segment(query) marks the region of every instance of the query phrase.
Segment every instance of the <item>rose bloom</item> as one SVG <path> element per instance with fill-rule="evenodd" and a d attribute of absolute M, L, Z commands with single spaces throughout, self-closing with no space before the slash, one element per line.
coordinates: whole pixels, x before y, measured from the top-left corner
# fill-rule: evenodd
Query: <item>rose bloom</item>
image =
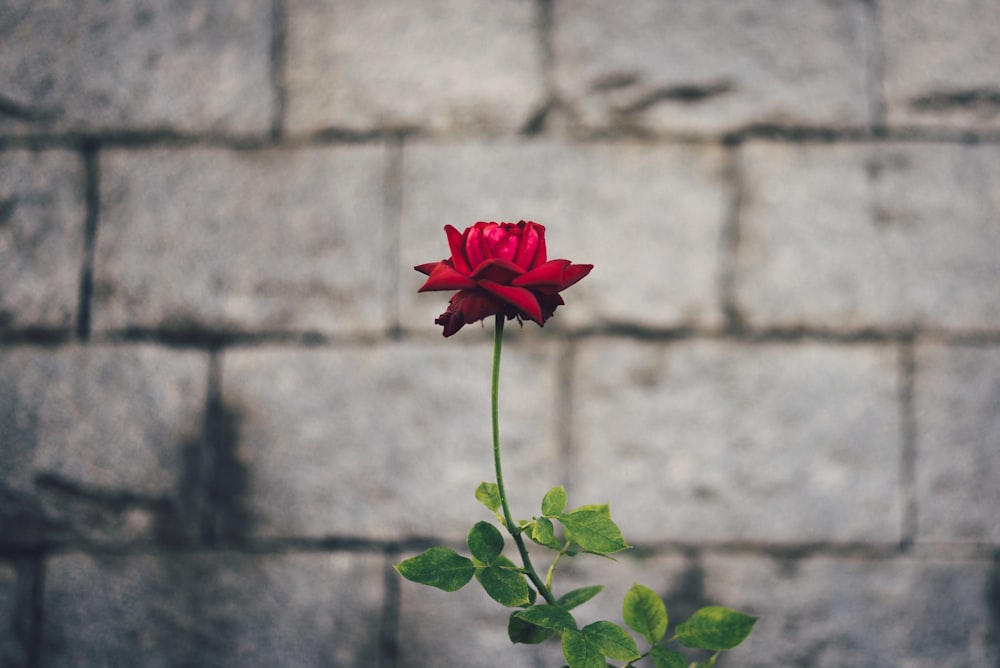
<path fill-rule="evenodd" d="M 417 292 L 459 290 L 451 298 L 447 310 L 434 321 L 444 327 L 444 337 L 451 336 L 467 324 L 482 320 L 491 315 L 503 315 L 509 319 L 530 320 L 541 326 L 564 301 L 558 293 L 584 278 L 594 267 L 589 264 L 572 264 L 565 259 L 547 260 L 544 225 L 522 220 L 516 224 L 507 222 L 478 222 L 461 233 L 451 225 L 444 226 L 452 256 L 445 260 L 418 265 L 413 268 L 429 276 Z"/>

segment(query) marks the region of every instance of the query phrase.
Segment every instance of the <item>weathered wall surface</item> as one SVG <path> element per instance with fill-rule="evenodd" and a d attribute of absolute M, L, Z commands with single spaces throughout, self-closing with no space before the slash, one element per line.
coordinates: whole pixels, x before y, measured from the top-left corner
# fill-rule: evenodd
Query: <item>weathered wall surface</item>
<path fill-rule="evenodd" d="M 572 503 L 608 501 L 635 550 L 618 561 L 572 564 L 569 581 L 613 583 L 583 614 L 617 619 L 622 592 L 636 579 L 664 594 L 676 620 L 705 602 L 731 605 L 762 616 L 755 633 L 726 666 L 1000 666 L 1000 5 L 989 0 L 635 0 L 476 0 L 248 0 L 241 2 L 0 0 L 0 666 L 558 666 L 558 647 L 510 647 L 503 611 L 472 586 L 453 596 L 399 580 L 390 565 L 433 541 L 459 545 L 472 522 L 486 518 L 471 491 L 490 476 L 488 382 L 491 328 L 470 327 L 446 342 L 432 323 L 446 297 L 414 294 L 421 280 L 411 266 L 446 256 L 442 225 L 528 218 L 547 225 L 551 252 L 596 266 L 545 328 L 510 328 L 503 375 L 503 429 L 515 514 L 530 517 L 545 488 L 565 483 Z"/>

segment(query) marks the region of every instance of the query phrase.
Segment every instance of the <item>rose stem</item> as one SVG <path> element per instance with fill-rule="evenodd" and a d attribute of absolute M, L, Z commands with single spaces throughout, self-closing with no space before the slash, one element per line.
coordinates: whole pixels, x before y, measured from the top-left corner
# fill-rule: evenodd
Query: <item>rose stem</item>
<path fill-rule="evenodd" d="M 531 563 L 529 555 L 520 532 L 515 527 L 506 494 L 502 473 L 499 428 L 499 374 L 503 333 L 505 318 L 503 314 L 498 314 L 496 318 L 494 342 L 491 394 L 491 407 L 493 450 L 496 480 L 506 527 L 514 540 L 522 559 L 525 573 L 548 604 L 556 606 L 556 601 L 550 590 L 540 579 Z"/>

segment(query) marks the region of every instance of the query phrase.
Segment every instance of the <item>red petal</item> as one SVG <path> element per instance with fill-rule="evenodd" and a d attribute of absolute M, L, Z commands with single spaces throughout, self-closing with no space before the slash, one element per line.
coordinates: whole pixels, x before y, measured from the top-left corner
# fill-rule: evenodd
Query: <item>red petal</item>
<path fill-rule="evenodd" d="M 434 267 L 427 280 L 418 290 L 418 292 L 447 290 L 457 290 L 469 288 L 473 288 L 477 285 L 468 276 L 464 275 L 445 262 L 440 262 Z"/>
<path fill-rule="evenodd" d="M 565 303 L 559 294 L 555 293 L 554 294 L 544 295 L 538 295 L 538 297 L 542 312 L 543 322 L 553 315 L 557 307 Z"/>
<path fill-rule="evenodd" d="M 463 326 L 506 311 L 506 307 L 504 303 L 489 293 L 479 289 L 469 289 L 457 292 L 451 299 L 447 310 L 436 319 L 435 323 L 444 326 L 443 336 L 448 337 L 460 330 Z"/>
<path fill-rule="evenodd" d="M 489 231 L 491 226 L 496 226 L 496 223 L 477 222 L 475 225 L 466 229 L 463 236 L 464 250 L 465 256 L 470 266 L 470 274 L 471 272 L 471 267 L 476 267 L 484 261 L 492 257 L 490 248 L 487 242 L 486 235 Z"/>
<path fill-rule="evenodd" d="M 593 264 L 581 264 L 573 265 L 571 264 L 563 270 L 562 285 L 561 290 L 569 287 L 588 275 L 593 268 Z"/>
<path fill-rule="evenodd" d="M 433 262 L 429 263 L 425 263 L 420 265 L 414 266 L 414 269 L 426 275 L 430 275 L 433 270 L 439 263 L 437 262 Z"/>
<path fill-rule="evenodd" d="M 515 307 L 521 315 L 541 325 L 542 317 L 541 308 L 537 299 L 531 291 L 525 288 L 501 285 L 487 280 L 481 280 L 478 286 Z"/>
<path fill-rule="evenodd" d="M 463 234 L 451 225 L 446 225 L 444 229 L 446 233 L 452 256 L 451 258 L 453 265 L 458 271 L 467 275 L 472 269 L 465 254 Z"/>
<path fill-rule="evenodd" d="M 545 227 L 529 222 L 522 221 L 518 224 L 522 228 L 517 249 L 512 262 L 527 270 L 538 264 L 535 261 L 540 242 L 544 235 Z"/>
<path fill-rule="evenodd" d="M 534 267 L 543 264 L 547 261 L 547 250 L 544 231 L 546 229 L 541 225 L 529 222 L 528 224 L 533 225 L 539 229 L 539 244 L 534 259 Z"/>
<path fill-rule="evenodd" d="M 562 285 L 562 280 L 564 269 L 570 264 L 568 260 L 554 260 L 540 265 L 516 278 L 511 283 L 512 285 L 530 287 L 548 286 L 557 287 Z"/>
<path fill-rule="evenodd" d="M 523 269 L 508 261 L 500 259 L 488 259 L 478 265 L 472 273 L 471 278 L 477 280 L 490 280 L 502 284 L 511 284 L 512 280 L 524 273 Z"/>

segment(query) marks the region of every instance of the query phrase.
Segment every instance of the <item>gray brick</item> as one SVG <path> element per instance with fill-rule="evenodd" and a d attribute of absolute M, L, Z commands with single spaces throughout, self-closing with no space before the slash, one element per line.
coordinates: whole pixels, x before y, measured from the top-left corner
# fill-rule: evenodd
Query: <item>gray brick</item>
<path fill-rule="evenodd" d="M 868 123 L 866 80 L 868 62 L 865 18 L 861 3 L 813 0 L 788 5 L 770 0 L 716 0 L 697 2 L 645 0 L 622 6 L 597 0 L 555 4 L 554 42 L 557 86 L 582 125 L 593 128 L 621 125 L 668 132 L 717 132 L 755 125 L 862 126 Z"/>
<path fill-rule="evenodd" d="M 917 498 L 918 510 L 918 538 L 930 542 L 972 542 L 1000 544 L 1000 484 L 1000 464 L 997 460 L 1000 440 L 1000 348 L 950 347 L 939 345 L 925 345 L 918 349 L 915 388 Z"/>
<path fill-rule="evenodd" d="M 283 554 L 255 555 L 223 552 L 168 555 L 102 556 L 72 554 L 51 558 L 48 563 L 44 603 L 46 612 L 44 666 L 133 665 L 138 655 L 149 668 L 184 665 L 239 666 L 319 666 L 350 667 L 376 664 L 384 572 L 383 558 L 378 555 L 327 554 Z"/>
<path fill-rule="evenodd" d="M 846 347 L 804 343 L 744 345 L 710 341 L 664 344 L 594 340 L 580 346 L 574 383 L 576 390 L 571 502 L 575 504 L 608 502 L 627 539 L 638 542 L 727 540 L 804 541 L 895 541 L 900 533 L 897 482 L 900 452 L 896 367 L 894 351 L 872 346 Z"/>
<path fill-rule="evenodd" d="M 13 564 L 6 561 L 0 560 L 0 665 L 13 667 L 27 665 L 25 639 L 22 632 L 26 627 L 27 620 L 24 618 L 22 606 L 22 593 L 24 588 L 20 586 L 18 571 Z"/>
<path fill-rule="evenodd" d="M 819 145 L 783 145 L 753 142 L 744 152 L 745 191 L 734 293 L 745 320 L 754 326 L 817 327 L 839 330 L 917 327 L 958 331 L 978 331 L 1000 327 L 1000 312 L 996 308 L 1000 278 L 1000 228 L 995 223 L 995 212 L 1000 203 L 1000 151 L 997 147 L 935 144 Z"/>
<path fill-rule="evenodd" d="M 593 274 L 564 294 L 568 305 L 558 310 L 549 327 L 629 323 L 653 327 L 718 324 L 721 319 L 717 300 L 720 246 L 726 199 L 722 178 L 724 154 L 715 146 L 644 146 L 630 142 L 612 145 L 576 145 L 545 141 L 527 143 L 419 144 L 407 149 L 404 158 L 404 217 L 401 248 L 404 267 L 448 257 L 449 251 L 442 227 L 447 222 L 461 229 L 479 220 L 534 220 L 547 226 L 548 255 L 596 265 Z M 426 327 L 446 306 L 445 295 L 415 295 L 422 276 L 404 274 L 401 283 L 403 324 L 409 328 Z"/>
<path fill-rule="evenodd" d="M 989 604 L 996 597 L 992 562 L 984 561 L 949 561 L 900 558 L 883 560 L 819 557 L 797 560 L 785 560 L 746 556 L 709 556 L 705 561 L 704 579 L 708 598 L 761 617 L 746 645 L 733 652 L 732 664 L 749 667 L 793 666 L 826 667 L 855 666 L 860 668 L 892 665 L 919 668 L 990 668 L 1000 659 Z"/>
<path fill-rule="evenodd" d="M 382 146 L 354 146 L 350 147 L 252 151 L 217 149 L 115 151 L 102 156 L 101 202 L 102 216 L 96 251 L 94 326 L 99 331 L 125 328 L 212 329 L 353 333 L 380 329 L 383 322 L 383 272 L 387 263 L 383 253 L 385 155 Z"/>
<path fill-rule="evenodd" d="M 0 287 L 0 329 L 25 327 L 66 328 L 72 325 L 78 301 L 85 221 L 84 182 L 81 162 L 76 154 L 58 150 L 36 152 L 16 150 L 0 153 Z"/>
<path fill-rule="evenodd" d="M 3 97 L 7 113 L 0 117 L 0 133 L 68 131 L 109 132 L 161 130 L 234 134 L 259 134 L 269 130 L 275 104 L 270 81 L 271 0 L 252 0 L 233 5 L 215 4 L 200 5 L 183 2 L 152 3 L 135 0 L 81 0 L 71 3 L 7 0 L 0 26 L 0 79 L 5 82 Z"/>
<path fill-rule="evenodd" d="M 353 0 L 331 3 L 320 0 L 293 0 L 288 7 L 288 53 L 287 57 L 288 129 L 297 134 L 332 128 L 360 131 L 381 128 L 415 127 L 434 132 L 475 129 L 492 133 L 517 131 L 541 105 L 545 98 L 533 3 L 525 0 L 497 3 L 469 3 L 458 0 L 428 0 L 418 3 L 396 3 L 385 0 Z"/>
<path fill-rule="evenodd" d="M 174 520 L 170 511 L 177 511 L 188 459 L 199 445 L 206 393 L 207 358 L 203 353 L 170 351 L 149 347 L 70 347 L 55 349 L 10 348 L 0 352 L 0 450 L 5 454 L 1 486 L 6 497 L 0 515 L 5 527 L 3 541 L 28 545 L 47 538 L 77 536 L 93 540 L 126 540 L 149 537 L 169 528 L 161 523 Z"/>
<path fill-rule="evenodd" d="M 267 348 L 228 352 L 224 364 L 224 395 L 227 406 L 239 416 L 239 459 L 247 464 L 248 514 L 254 519 L 254 535 L 320 537 L 330 535 L 394 538 L 403 535 L 439 535 L 462 541 L 473 522 L 490 517 L 473 496 L 479 482 L 493 480 L 489 393 L 491 346 L 437 341 L 433 344 L 366 346 L 310 350 Z M 501 433 L 504 445 L 505 473 L 515 514 L 528 517 L 548 488 L 556 484 L 554 413 L 555 357 L 551 348 L 511 346 L 505 355 L 501 394 Z"/>
<path fill-rule="evenodd" d="M 1000 72 L 996 66 L 1000 58 L 1000 6 L 989 0 L 959 0 L 943 3 L 932 0 L 887 0 L 880 5 L 884 38 L 884 83 L 887 119 L 890 125 L 954 129 L 994 130 L 1000 128 Z"/>

